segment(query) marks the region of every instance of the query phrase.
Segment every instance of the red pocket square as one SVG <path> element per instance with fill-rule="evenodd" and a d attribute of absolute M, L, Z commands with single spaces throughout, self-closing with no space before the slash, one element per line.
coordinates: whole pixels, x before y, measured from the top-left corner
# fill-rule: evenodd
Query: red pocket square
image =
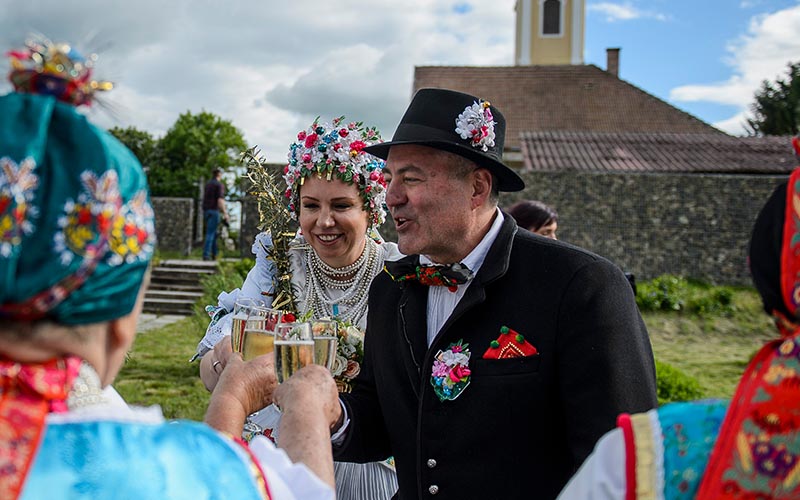
<path fill-rule="evenodd" d="M 515 331 L 503 325 L 500 330 L 500 334 L 498 338 L 490 343 L 490 346 L 483 355 L 483 359 L 500 359 L 531 356 L 538 353 L 536 347 L 527 342 L 523 336 Z"/>

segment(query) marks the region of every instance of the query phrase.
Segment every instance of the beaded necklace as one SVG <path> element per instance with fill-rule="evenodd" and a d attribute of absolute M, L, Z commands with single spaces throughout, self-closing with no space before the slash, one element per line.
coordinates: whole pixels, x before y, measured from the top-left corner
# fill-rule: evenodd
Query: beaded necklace
<path fill-rule="evenodd" d="M 315 317 L 336 317 L 342 321 L 357 324 L 366 311 L 368 299 L 368 291 L 373 277 L 378 274 L 382 266 L 381 250 L 373 240 L 367 238 L 364 250 L 359 258 L 351 264 L 340 268 L 334 268 L 323 262 L 310 245 L 305 248 L 305 264 L 307 269 L 305 287 L 307 310 L 313 310 Z M 329 290 L 339 290 L 343 292 L 339 297 L 333 298 L 329 295 Z M 334 305 L 338 305 L 338 314 L 335 314 Z"/>

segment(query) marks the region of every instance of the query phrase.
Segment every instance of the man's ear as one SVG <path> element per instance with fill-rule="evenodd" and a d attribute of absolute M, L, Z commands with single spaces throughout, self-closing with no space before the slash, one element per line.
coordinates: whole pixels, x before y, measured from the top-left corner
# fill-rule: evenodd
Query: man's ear
<path fill-rule="evenodd" d="M 488 169 L 482 168 L 478 168 L 472 172 L 472 187 L 473 191 L 472 195 L 471 204 L 473 209 L 477 208 L 485 204 L 491 195 L 492 185 L 492 176 Z"/>

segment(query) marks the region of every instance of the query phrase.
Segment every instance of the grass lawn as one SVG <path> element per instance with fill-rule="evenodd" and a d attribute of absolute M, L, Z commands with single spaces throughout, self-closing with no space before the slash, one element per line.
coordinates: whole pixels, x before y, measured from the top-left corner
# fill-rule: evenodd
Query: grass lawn
<path fill-rule="evenodd" d="M 209 394 L 203 385 L 198 375 L 199 361 L 192 363 L 187 362 L 195 352 L 196 346 L 203 333 L 196 318 L 187 318 L 158 329 L 138 334 L 133 347 L 125 364 L 113 385 L 129 404 L 144 406 L 157 404 L 161 406 L 166 418 L 181 418 L 195 420 L 202 420 L 209 400 Z"/>
<path fill-rule="evenodd" d="M 670 364 L 697 379 L 706 397 L 731 397 L 739 377 L 750 358 L 764 341 L 777 335 L 771 321 L 763 311 L 757 293 L 751 289 L 737 289 L 733 296 L 734 311 L 726 315 L 701 315 L 678 312 L 651 312 L 642 314 L 649 331 L 656 359 Z M 180 418 L 202 420 L 209 397 L 198 376 L 198 362 L 188 363 L 204 330 L 203 321 L 198 316 L 138 335 L 129 358 L 114 385 L 128 403 L 140 405 L 160 404 L 167 418 Z"/>

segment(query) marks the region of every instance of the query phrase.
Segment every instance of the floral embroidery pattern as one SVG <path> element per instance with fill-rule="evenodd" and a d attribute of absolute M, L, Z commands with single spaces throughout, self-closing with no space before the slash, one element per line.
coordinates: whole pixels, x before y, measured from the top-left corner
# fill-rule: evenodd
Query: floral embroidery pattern
<path fill-rule="evenodd" d="M 440 401 L 454 400 L 469 386 L 471 372 L 468 366 L 469 360 L 471 354 L 468 348 L 468 344 L 463 344 L 463 339 L 451 344 L 445 351 L 439 351 L 435 357 L 432 369 L 431 384 Z"/>
<path fill-rule="evenodd" d="M 716 498 L 769 498 L 800 498 L 800 387 L 800 333 L 791 337 L 770 343 L 757 354 L 743 377 L 730 408 L 719 439 L 725 445 L 716 451 L 700 491 Z"/>
<path fill-rule="evenodd" d="M 5 157 L 0 159 L 0 256 L 8 257 L 16 246 L 20 244 L 23 235 L 31 233 L 34 228 L 28 218 L 38 215 L 36 208 L 30 205 L 39 181 L 38 177 L 33 173 L 36 165 L 34 159 L 29 157 L 25 159 L 18 165 L 11 159 Z"/>
<path fill-rule="evenodd" d="M 98 178 L 94 172 L 86 171 L 80 176 L 86 190 L 79 195 L 77 200 L 68 200 L 64 206 L 65 214 L 58 221 L 61 229 L 54 237 L 56 251 L 60 254 L 61 264 L 68 265 L 77 256 L 95 257 L 103 254 L 107 248 L 111 250 L 108 260 L 109 265 L 118 265 L 124 262 L 130 263 L 138 259 L 145 259 L 152 253 L 154 241 L 153 211 L 148 202 L 144 191 L 138 192 L 128 203 L 123 206 L 119 188 L 118 177 L 115 171 L 109 170 Z"/>
<path fill-rule="evenodd" d="M 466 283 L 473 277 L 472 271 L 467 267 L 462 264 L 458 263 L 447 265 L 416 265 L 404 260 L 398 261 L 387 261 L 383 269 L 389 274 L 393 281 L 400 282 L 417 280 L 422 284 L 428 286 L 446 286 L 450 292 L 456 292 L 458 285 Z"/>
<path fill-rule="evenodd" d="M 473 147 L 480 147 L 485 153 L 491 147 L 495 147 L 495 134 L 494 127 L 495 123 L 490 108 L 491 104 L 487 101 L 482 101 L 478 102 L 474 102 L 473 105 L 466 107 L 462 113 L 457 116 L 455 132 L 463 139 L 468 140 Z"/>

